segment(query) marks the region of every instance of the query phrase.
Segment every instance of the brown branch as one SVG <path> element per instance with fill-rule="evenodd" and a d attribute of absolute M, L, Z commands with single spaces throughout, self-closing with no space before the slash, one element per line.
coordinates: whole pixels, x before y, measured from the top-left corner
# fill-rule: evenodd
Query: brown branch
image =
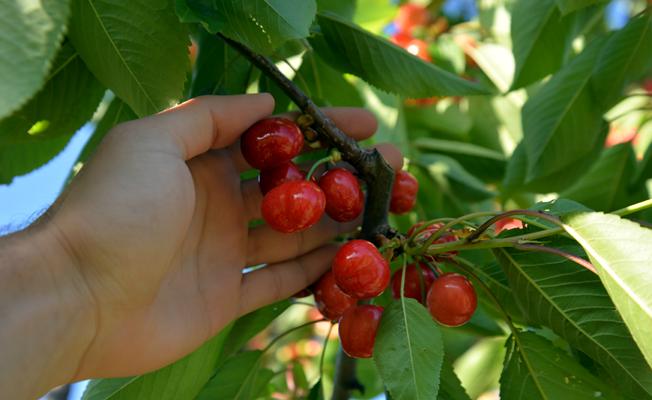
<path fill-rule="evenodd" d="M 268 58 L 254 52 L 245 45 L 218 34 L 220 38 L 240 53 L 270 79 L 274 81 L 297 106 L 314 121 L 311 127 L 319 133 L 321 139 L 330 146 L 338 149 L 342 155 L 342 159 L 352 165 L 366 183 L 367 191 L 361 237 L 369 240 L 380 246 L 384 238 L 392 238 L 397 234 L 388 224 L 388 213 L 391 190 L 394 178 L 394 172 L 377 150 L 361 149 L 354 140 L 339 129 L 317 106 L 314 102 L 277 68 L 275 64 Z M 353 390 L 364 390 L 356 376 L 356 366 L 355 359 L 349 357 L 339 348 L 334 384 L 333 400 L 347 400 Z"/>

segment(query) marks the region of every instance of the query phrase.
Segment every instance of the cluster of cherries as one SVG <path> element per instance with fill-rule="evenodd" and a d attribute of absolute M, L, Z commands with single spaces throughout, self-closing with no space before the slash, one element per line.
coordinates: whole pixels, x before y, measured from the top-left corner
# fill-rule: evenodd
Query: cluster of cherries
<path fill-rule="evenodd" d="M 405 274 L 400 268 L 392 277 L 389 262 L 371 242 L 357 239 L 346 242 L 338 251 L 332 263 L 332 269 L 322 276 L 311 289 L 318 309 L 328 320 L 339 321 L 339 334 L 343 349 L 352 357 L 364 358 L 372 356 L 375 338 L 383 311 L 381 306 L 357 303 L 379 296 L 391 283 L 392 296 L 397 299 L 401 297 L 401 283 L 404 279 L 403 295 L 425 304 L 435 320 L 444 325 L 457 326 L 467 322 L 475 310 L 477 302 L 475 292 L 470 282 L 463 275 L 441 272 L 435 265 L 437 258 L 429 256 L 406 266 Z M 282 118 L 269 118 L 257 122 L 244 133 L 241 143 L 242 153 L 249 164 L 260 170 L 259 183 L 261 191 L 264 195 L 261 208 L 263 218 L 270 227 L 284 233 L 298 232 L 309 228 L 319 221 L 324 213 L 337 222 L 353 221 L 361 214 L 364 204 L 364 193 L 356 176 L 347 169 L 339 167 L 328 169 L 317 179 L 305 173 L 292 161 L 304 148 L 304 137 L 300 127 L 293 121 Z M 415 206 L 419 182 L 407 171 L 398 171 L 395 176 L 390 203 L 390 211 L 397 214 L 407 213 Z M 420 223 L 411 228 L 407 235 L 417 244 L 424 243 L 434 234 L 441 235 L 433 242 L 440 243 L 457 240 L 452 233 L 439 234 L 441 224 L 424 226 Z M 447 252 L 443 257 L 455 255 Z"/>

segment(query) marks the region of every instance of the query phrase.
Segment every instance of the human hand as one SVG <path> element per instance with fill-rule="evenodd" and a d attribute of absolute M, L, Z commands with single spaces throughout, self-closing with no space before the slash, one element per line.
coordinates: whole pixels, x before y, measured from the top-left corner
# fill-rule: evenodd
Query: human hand
<path fill-rule="evenodd" d="M 259 307 L 290 296 L 314 281 L 329 267 L 336 247 L 328 244 L 337 234 L 352 231 L 359 221 L 342 225 L 325 216 L 317 225 L 304 232 L 289 235 L 276 232 L 266 226 L 248 229 L 249 221 L 260 218 L 261 195 L 256 180 L 241 182 L 238 174 L 250 168 L 241 155 L 238 139 L 248 126 L 270 114 L 274 108 L 272 96 L 262 94 L 197 98 L 157 115 L 119 125 L 108 134 L 92 160 L 82 171 L 60 201 L 51 221 L 85 283 L 87 299 L 94 309 L 94 337 L 85 350 L 75 378 L 121 376 L 137 374 L 159 368 L 194 350 L 232 320 Z M 341 129 L 356 139 L 368 138 L 375 131 L 376 123 L 371 114 L 359 109 L 334 109 L 326 111 Z M 378 148 L 393 168 L 401 168 L 402 158 L 396 147 L 385 145 Z M 243 275 L 243 267 L 268 263 L 265 268 Z"/>

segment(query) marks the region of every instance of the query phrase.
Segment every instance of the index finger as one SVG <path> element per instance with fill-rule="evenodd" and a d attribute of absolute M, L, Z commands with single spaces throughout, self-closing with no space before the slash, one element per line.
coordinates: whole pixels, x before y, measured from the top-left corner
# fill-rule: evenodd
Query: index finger
<path fill-rule="evenodd" d="M 229 96 L 199 96 L 160 113 L 134 122 L 143 124 L 144 128 L 159 133 L 167 133 L 167 137 L 171 139 L 174 148 L 185 161 L 210 150 L 227 147 L 236 141 L 245 130 L 257 121 L 268 116 L 273 112 L 274 100 L 272 96 L 266 93 Z"/>

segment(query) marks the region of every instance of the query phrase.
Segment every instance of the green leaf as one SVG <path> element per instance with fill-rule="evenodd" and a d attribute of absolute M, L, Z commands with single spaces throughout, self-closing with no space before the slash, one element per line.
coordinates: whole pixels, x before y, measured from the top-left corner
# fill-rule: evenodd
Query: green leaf
<path fill-rule="evenodd" d="M 393 400 L 415 400 L 436 399 L 439 388 L 440 372 L 443 360 L 443 348 L 441 340 L 441 333 L 424 307 L 413 299 L 407 298 L 393 302 L 384 311 L 376 339 L 374 350 L 374 360 L 381 376 Z"/>
<path fill-rule="evenodd" d="M 600 136 L 603 120 L 590 89 L 589 81 L 591 71 L 597 59 L 602 42 L 597 39 L 579 55 L 557 73 L 533 96 L 524 105 L 522 115 L 524 134 L 523 142 L 527 156 L 527 166 L 526 183 L 562 171 L 566 173 L 570 165 L 590 154 Z"/>
<path fill-rule="evenodd" d="M 134 112 L 130 109 L 128 105 L 118 98 L 114 98 L 109 105 L 107 109 L 97 125 L 91 137 L 84 147 L 78 158 L 77 162 L 85 163 L 94 152 L 108 132 L 115 126 L 126 121 L 137 119 L 137 117 Z"/>
<path fill-rule="evenodd" d="M 469 394 L 467 394 L 458 377 L 455 373 L 449 359 L 445 357 L 441 371 L 440 388 L 437 399 L 442 400 L 470 400 Z"/>
<path fill-rule="evenodd" d="M 559 256 L 545 253 L 497 249 L 494 253 L 504 269 L 515 297 L 532 323 L 547 326 L 573 346 L 586 354 L 603 366 L 619 386 L 621 392 L 632 398 L 649 398 L 652 393 L 652 372 L 640 352 L 599 279 L 596 275 Z M 559 239 L 546 245 L 580 256 L 583 255 L 580 248 L 568 239 Z"/>
<path fill-rule="evenodd" d="M 90 73 L 69 44 L 65 44 L 57 55 L 46 85 L 29 101 L 13 114 L 0 122 L 0 183 L 10 183 L 14 177 L 28 173 L 43 165 L 62 151 L 68 143 L 73 134 L 86 122 L 91 118 L 101 99 L 104 89 Z"/>
<path fill-rule="evenodd" d="M 419 158 L 418 162 L 426 168 L 433 178 L 441 182 L 445 182 L 456 195 L 467 201 L 481 201 L 495 196 L 495 193 L 488 189 L 484 183 L 464 169 L 457 161 L 452 158 L 446 156 L 433 154 L 424 154 Z"/>
<path fill-rule="evenodd" d="M 330 106 L 347 106 L 362 107 L 364 104 L 360 94 L 354 85 L 345 79 L 343 75 L 326 64 L 318 55 L 313 52 L 308 52 L 304 55 L 302 64 L 294 81 L 308 93 L 319 105 Z"/>
<path fill-rule="evenodd" d="M 193 80 L 191 88 L 191 97 L 196 97 L 202 95 L 212 95 L 216 94 L 223 95 L 244 93 L 249 82 L 252 66 L 244 57 L 218 37 L 201 30 L 198 36 L 198 52 Z"/>
<path fill-rule="evenodd" d="M 516 191 L 529 191 L 542 193 L 557 192 L 566 189 L 584 174 L 599 157 L 604 148 L 604 142 L 608 133 L 609 125 L 605 122 L 602 126 L 599 136 L 588 153 L 581 158 L 574 161 L 567 168 L 544 175 L 530 181 L 526 183 L 526 175 L 528 160 L 523 140 L 518 144 L 507 164 L 507 169 L 503 183 L 503 192 L 508 193 Z"/>
<path fill-rule="evenodd" d="M 600 278 L 650 366 L 652 366 L 652 299 L 652 275 L 649 270 L 650 260 L 652 260 L 652 230 L 642 227 L 636 223 L 613 215 L 598 213 L 580 213 L 566 218 L 564 228 L 584 249 L 597 269 Z M 647 391 L 652 394 L 652 377 Z"/>
<path fill-rule="evenodd" d="M 570 17 L 562 17 L 554 0 L 523 0 L 515 3 L 512 16 L 512 31 L 513 50 L 515 62 L 515 73 L 511 89 L 521 88 L 542 78 L 556 71 L 561 67 L 572 22 Z"/>
<path fill-rule="evenodd" d="M 540 211 L 543 211 L 550 214 L 557 216 L 561 218 L 574 213 L 580 212 L 593 211 L 592 210 L 581 204 L 574 201 L 562 198 L 559 198 L 552 201 L 546 202 L 541 202 L 537 203 L 529 209 Z"/>
<path fill-rule="evenodd" d="M 268 369 L 260 368 L 260 359 L 263 353 L 260 350 L 244 352 L 230 358 L 218 369 L 215 375 L 206 385 L 197 397 L 197 400 L 211 400 L 215 399 L 226 400 L 236 399 L 240 400 L 257 398 L 272 377 L 274 373 Z"/>
<path fill-rule="evenodd" d="M 503 373 L 501 377 L 501 387 L 500 396 L 502 400 L 522 399 L 535 400 L 560 399 L 569 400 L 576 399 L 580 400 L 596 398 L 617 398 L 609 387 L 590 373 L 575 360 L 548 340 L 531 332 L 515 332 L 508 341 Z"/>
<path fill-rule="evenodd" d="M 488 262 L 472 262 L 468 260 L 466 261 L 472 265 L 475 275 L 483 282 L 476 282 L 474 277 L 469 277 L 475 286 L 479 288 L 482 283 L 490 289 L 492 294 L 496 297 L 498 301 L 514 320 L 523 320 L 522 312 L 515 300 L 513 294 L 513 290 L 509 287 L 509 283 L 503 270 L 499 264 L 495 260 Z M 502 318 L 501 312 L 493 301 L 486 301 L 485 305 L 494 311 L 494 315 L 500 315 Z M 466 252 L 468 256 L 473 253 Z M 484 298 L 480 297 L 481 301 Z"/>
<path fill-rule="evenodd" d="M 354 22 L 370 32 L 380 32 L 396 14 L 398 7 L 395 1 L 377 0 L 356 0 L 357 5 L 354 18 Z"/>
<path fill-rule="evenodd" d="M 454 364 L 454 370 L 459 378 L 462 385 L 471 398 L 476 399 L 480 397 L 483 393 L 497 389 L 502 368 L 501 367 L 505 354 L 505 337 L 498 338 L 487 338 L 479 340 L 472 345 L 465 353 L 458 357 Z M 442 386 L 444 376 L 442 371 Z"/>
<path fill-rule="evenodd" d="M 488 93 L 485 89 L 477 84 L 466 80 L 422 60 L 384 39 L 365 31 L 358 26 L 329 13 L 319 13 L 317 18 L 322 34 L 311 37 L 311 43 L 320 56 L 338 70 L 356 75 L 373 85 L 385 91 L 414 98 L 423 98 L 438 95 L 467 95 Z"/>
<path fill-rule="evenodd" d="M 73 0 L 72 15 L 69 32 L 73 44 L 88 67 L 96 78 L 130 106 L 139 117 L 155 113 L 174 104 L 182 97 L 189 61 L 187 48 L 189 44 L 188 33 L 185 26 L 181 24 L 175 13 L 172 1 L 147 0 L 134 0 L 127 3 L 120 0 Z"/>
<path fill-rule="evenodd" d="M 458 140 L 458 141 L 467 140 L 470 131 L 472 127 L 472 121 L 471 116 L 461 110 L 461 108 L 450 99 L 442 99 L 435 104 L 419 106 L 408 106 L 404 107 L 405 115 L 406 120 L 412 131 L 420 128 L 429 131 L 420 136 L 428 137 L 433 136 L 434 131 L 438 137 L 445 137 Z M 410 132 L 410 136 L 416 136 L 414 132 Z"/>
<path fill-rule="evenodd" d="M 624 143 L 605 150 L 600 158 L 583 177 L 572 186 L 560 194 L 560 196 L 574 200 L 594 210 L 603 211 L 611 211 L 625 206 L 634 202 L 644 200 L 647 193 L 637 198 L 630 191 L 630 181 L 635 171 L 636 163 L 634 151 L 629 143 Z"/>
<path fill-rule="evenodd" d="M 291 39 L 299 39 L 307 37 L 317 9 L 316 0 L 304 0 L 297 2 L 290 2 L 283 0 L 224 0 L 220 1 L 206 0 L 186 0 L 187 6 L 194 13 L 194 17 L 199 19 L 204 23 L 204 27 L 212 33 L 216 33 L 219 31 L 227 37 L 242 43 L 259 53 L 270 54 L 285 42 Z"/>
<path fill-rule="evenodd" d="M 317 0 L 317 6 L 318 12 L 331 12 L 339 16 L 344 19 L 348 20 L 352 20 L 355 14 L 356 10 L 356 0 Z"/>
<path fill-rule="evenodd" d="M 641 161 L 637 164 L 637 168 L 636 173 L 632 180 L 633 186 L 639 186 L 648 179 L 652 178 L 652 143 L 649 144 L 645 152 Z"/>
<path fill-rule="evenodd" d="M 557 5 L 564 16 L 574 11 L 591 6 L 591 5 L 608 2 L 606 0 L 556 0 Z"/>
<path fill-rule="evenodd" d="M 82 400 L 129 400 L 133 399 L 144 400 L 194 400 L 211 376 L 214 370 L 218 358 L 222 350 L 224 341 L 231 330 L 230 324 L 216 336 L 208 341 L 197 350 L 184 358 L 160 370 L 140 376 L 131 378 L 124 378 L 102 379 L 91 383 L 84 393 Z"/>
<path fill-rule="evenodd" d="M 65 25 L 70 13 L 70 0 L 43 0 L 36 2 L 14 1 L 3 2 L 0 12 L 0 27 L 2 27 L 2 40 L 0 44 L 0 91 L 0 118 L 7 116 L 19 108 L 34 95 L 46 80 L 50 67 L 65 31 Z"/>
<path fill-rule="evenodd" d="M 230 334 L 225 340 L 224 349 L 220 358 L 220 364 L 227 358 L 241 349 L 248 341 L 265 328 L 291 305 L 290 300 L 282 300 L 282 301 L 266 306 L 245 315 L 236 320 Z"/>
<path fill-rule="evenodd" d="M 324 398 L 321 379 L 314 384 L 309 393 L 306 400 L 324 400 Z"/>
<path fill-rule="evenodd" d="M 26 174 L 43 165 L 53 158 L 65 148 L 72 136 L 72 134 L 38 141 L 18 143 L 10 145 L 4 145 L 0 147 L 0 184 L 7 184 L 11 183 L 14 177 Z"/>
<path fill-rule="evenodd" d="M 418 138 L 412 144 L 422 151 L 439 153 L 450 157 L 456 160 L 466 169 L 471 173 L 486 180 L 497 179 L 501 179 L 505 172 L 505 168 L 507 163 L 504 155 L 496 151 L 483 147 L 469 143 L 431 138 Z"/>
<path fill-rule="evenodd" d="M 60 50 L 55 59 L 45 85 L 41 89 L 33 98 L 11 116 L 0 121 L 0 144 L 4 145 L 25 142 L 32 142 L 64 136 L 69 137 L 91 118 L 99 103 L 105 90 L 89 71 L 70 44 L 66 42 Z"/>
<path fill-rule="evenodd" d="M 626 84 L 640 77 L 651 69 L 652 63 L 652 13 L 648 12 L 633 19 L 622 29 L 616 32 L 609 37 L 601 52 L 591 78 L 596 97 L 605 111 L 621 99 Z"/>

